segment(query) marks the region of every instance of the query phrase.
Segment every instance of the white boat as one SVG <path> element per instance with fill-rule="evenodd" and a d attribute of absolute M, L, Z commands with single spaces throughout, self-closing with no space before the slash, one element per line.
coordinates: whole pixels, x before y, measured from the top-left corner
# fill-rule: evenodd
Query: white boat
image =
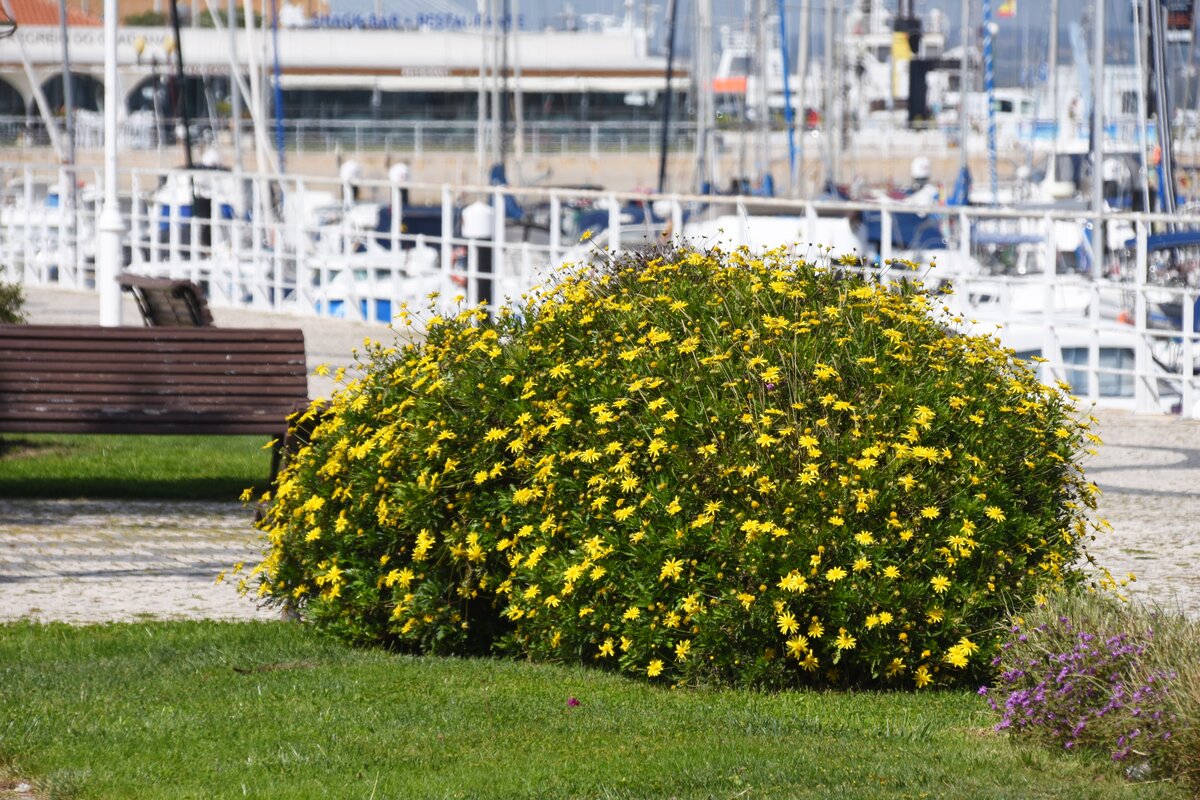
<path fill-rule="evenodd" d="M 1101 406 L 1143 412 L 1182 414 L 1186 382 L 1193 382 L 1195 370 L 1184 376 L 1160 357 L 1170 347 L 1170 336 L 1138 335 L 1131 326 L 1110 324 L 1094 331 L 1077 324 L 1057 324 L 1048 326 L 1044 319 L 1030 317 L 1023 321 L 1014 318 L 1002 324 L 977 322 L 966 330 L 996 337 L 1003 345 L 1013 350 L 1016 358 L 1029 363 L 1044 384 L 1062 383 L 1073 396 L 1090 398 Z M 1193 388 L 1187 391 L 1190 406 L 1186 416 L 1195 417 L 1200 411 L 1200 394 Z M 1143 360 L 1144 368 L 1138 369 L 1140 347 L 1144 347 L 1150 357 Z"/>
<path fill-rule="evenodd" d="M 4 185 L 0 203 L 0 262 L 25 264 L 25 269 L 45 274 L 46 279 L 71 285 L 82 284 L 95 257 L 95 241 L 94 228 L 90 215 L 77 213 L 78 209 L 95 208 L 98 197 L 93 185 L 72 186 L 69 177 L 63 173 L 58 180 L 29 180 L 26 175 L 13 178 Z"/>

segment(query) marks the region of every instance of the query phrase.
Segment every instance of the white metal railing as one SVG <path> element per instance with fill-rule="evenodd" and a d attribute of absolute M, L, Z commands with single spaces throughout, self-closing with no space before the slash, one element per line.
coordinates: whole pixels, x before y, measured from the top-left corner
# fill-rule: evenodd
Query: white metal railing
<path fill-rule="evenodd" d="M 1193 366 L 1200 354 L 1195 315 L 1200 291 L 1200 246 L 1173 250 L 1174 264 L 1150 250 L 1150 234 L 1169 224 L 1200 231 L 1200 219 L 1111 212 L 1098 221 L 1090 211 L 1039 209 L 1034 213 L 1008 209 L 685 195 L 664 195 L 561 189 L 350 182 L 319 176 L 276 177 L 225 172 L 139 169 L 121 173 L 125 269 L 144 274 L 192 279 L 205 287 L 212 305 L 389 322 L 403 303 L 420 310 L 435 293 L 434 306 L 453 309 L 456 298 L 518 299 L 565 262 L 598 261 L 633 246 L 688 236 L 696 245 L 751 243 L 788 245 L 800 256 L 829 257 L 809 244 L 837 235 L 842 246 L 855 248 L 865 269 L 884 280 L 910 276 L 955 289 L 942 300 L 961 328 L 998 335 L 1019 353 L 1046 357 L 1040 369 L 1046 381 L 1066 380 L 1080 397 L 1100 405 L 1200 416 L 1200 398 Z M 0 281 L 88 288 L 94 286 L 95 232 L 100 200 L 100 169 L 29 165 L 12 171 L 0 197 Z M 464 237 L 460 226 L 463 207 L 480 201 L 511 210 L 484 238 Z M 1104 256 L 1099 264 L 1088 256 L 1094 231 L 1104 230 Z M 211 202 L 211 214 L 192 216 L 193 192 Z M 719 218 L 726 228 L 701 233 L 700 223 Z M 918 248 L 904 245 L 916 235 L 924 241 Z M 580 243 L 586 229 L 595 235 Z"/>
<path fill-rule="evenodd" d="M 315 119 L 295 118 L 282 121 L 282 139 L 287 153 L 324 152 L 385 152 L 419 155 L 429 152 L 475 152 L 477 145 L 479 125 L 474 121 L 438 121 L 391 119 Z M 527 157 L 580 153 L 595 157 L 605 154 L 656 152 L 660 147 L 662 128 L 659 122 L 621 120 L 595 121 L 537 120 L 503 126 L 508 149 L 520 148 Z M 118 131 L 122 149 L 168 151 L 180 147 L 179 119 L 136 113 L 123 119 Z M 15 144 L 26 146 L 49 146 L 50 138 L 43 120 L 33 117 L 0 116 L 0 146 Z M 233 142 L 233 120 L 203 117 L 192 121 L 191 138 L 197 146 L 217 140 Z M 103 148 L 102 120 L 94 113 L 79 115 L 73 128 L 76 147 L 81 151 Z M 695 124 L 680 120 L 670 127 L 670 147 L 676 151 L 694 148 Z M 253 127 L 249 120 L 242 123 L 241 134 L 246 142 L 253 141 Z M 492 122 L 483 123 L 489 137 Z M 61 129 L 66 123 L 59 118 L 55 122 Z M 276 131 L 270 132 L 271 141 L 276 142 Z"/>
<path fill-rule="evenodd" d="M 475 120 L 288 118 L 282 121 L 282 137 L 286 153 L 350 153 L 383 152 L 421 155 L 425 153 L 475 152 L 479 126 Z M 608 154 L 657 152 L 661 143 L 662 123 L 644 118 L 636 120 L 595 120 L 583 121 L 544 119 L 508 122 L 503 128 L 507 147 L 529 157 L 587 153 L 592 159 Z M 958 153 L 960 130 L 957 122 L 897 130 L 869 124 L 848 135 L 850 149 L 864 155 L 895 157 L 929 156 L 952 157 Z M 142 111 L 123 117 L 117 133 L 122 149 L 165 151 L 179 147 L 179 119 Z M 51 139 L 43 119 L 28 115 L 0 115 L 0 146 L 47 147 Z M 1053 121 L 1029 119 L 1001 138 L 1001 150 L 1026 158 L 1030 149 L 1046 143 Z M 1177 163 L 1194 168 L 1200 158 L 1200 129 L 1192 118 L 1182 118 L 1172 129 Z M 96 111 L 78 111 L 72 129 L 77 150 L 100 150 L 103 146 L 102 118 Z M 197 146 L 216 141 L 233 142 L 233 120 L 227 117 L 200 116 L 192 120 L 192 140 Z M 715 142 L 732 149 L 757 140 L 763 132 L 746 123 L 731 119 L 709 130 Z M 1153 122 L 1144 132 L 1141 124 L 1125 121 L 1109 123 L 1107 141 L 1126 144 L 1153 137 Z M 677 152 L 694 149 L 697 132 L 695 119 L 680 119 L 672 122 L 670 148 Z M 1088 138 L 1088 123 L 1063 132 L 1075 141 Z M 797 135 L 807 135 L 814 147 L 823 137 L 822 129 L 797 129 Z M 246 142 L 254 140 L 252 121 L 242 121 L 240 134 Z M 772 135 L 781 139 L 787 130 L 781 118 L 772 121 Z M 968 145 L 983 145 L 983 130 L 970 133 Z M 56 117 L 53 124 L 65 132 L 66 120 Z M 489 136 L 493 122 L 486 121 L 483 128 Z M 970 146 L 971 152 L 983 152 L 982 147 Z M 277 131 L 271 130 L 270 139 L 276 141 Z"/>

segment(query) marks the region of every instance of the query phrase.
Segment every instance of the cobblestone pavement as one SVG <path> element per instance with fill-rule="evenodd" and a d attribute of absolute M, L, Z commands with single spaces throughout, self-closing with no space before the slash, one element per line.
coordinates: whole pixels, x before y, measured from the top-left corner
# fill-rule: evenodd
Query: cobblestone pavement
<path fill-rule="evenodd" d="M 278 616 L 236 593 L 236 581 L 216 582 L 217 575 L 240 561 L 257 563 L 256 533 L 251 529 L 252 512 L 239 503 L 63 500 L 0 500 L 0 611 L 0 621 L 20 618 L 76 623 L 183 618 L 246 619 Z"/>
<path fill-rule="evenodd" d="M 255 563 L 258 537 L 251 527 L 251 511 L 237 503 L 200 503 L 0 500 L 0 621 L 25 618 L 83 623 L 148 618 L 271 618 L 275 614 L 238 595 L 231 583 L 216 584 L 216 575 L 239 561 Z M 1118 577 L 1133 572 L 1138 578 L 1128 589 L 1134 596 L 1200 616 L 1200 423 L 1164 416 L 1143 416 L 1117 411 L 1097 412 L 1103 447 L 1087 464 L 1088 475 L 1101 489 L 1098 514 L 1114 528 L 1089 545 L 1097 561 Z M 319 361 L 334 366 L 351 364 L 350 350 L 366 336 L 377 338 L 388 333 L 385 327 L 283 317 L 283 323 L 302 326 Z M 70 309 L 58 289 L 34 296 L 35 322 L 95 322 Z M 255 315 L 250 322 L 229 320 L 226 324 L 266 324 L 281 319 Z"/>
<path fill-rule="evenodd" d="M 1101 488 L 1098 516 L 1111 522 L 1113 532 L 1099 535 L 1089 548 L 1098 562 L 1118 577 L 1133 571 L 1137 579 L 1128 589 L 1131 595 L 1169 607 L 1178 606 L 1193 617 L 1200 617 L 1200 422 L 1164 416 L 1145 416 L 1119 411 L 1098 412 L 1100 434 L 1104 442 L 1097 456 L 1086 463 L 1087 476 Z"/>

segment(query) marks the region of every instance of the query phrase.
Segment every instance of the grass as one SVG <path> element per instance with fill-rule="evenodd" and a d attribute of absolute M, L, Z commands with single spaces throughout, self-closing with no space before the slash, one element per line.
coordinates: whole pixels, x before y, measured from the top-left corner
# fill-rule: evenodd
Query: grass
<path fill-rule="evenodd" d="M 246 487 L 265 488 L 270 472 L 271 451 L 262 449 L 268 440 L 257 436 L 138 436 L 28 434 L 8 434 L 0 439 L 0 498 L 121 498 L 191 500 L 236 500 Z"/>
<path fill-rule="evenodd" d="M 501 661 L 422 658 L 347 648 L 297 624 L 175 622 L 81 627 L 19 623 L 0 626 L 0 790 L 28 780 L 40 798 L 390 797 L 395 798 L 901 798 L 905 797 L 1038 798 L 1173 798 L 1186 796 L 1170 784 L 1129 784 L 1107 763 L 1014 743 L 989 729 L 994 717 L 973 693 L 782 693 L 665 690 L 598 671 Z"/>
<path fill-rule="evenodd" d="M 500 661 L 421 658 L 344 647 L 299 624 L 175 622 L 77 627 L 20 623 L 0 625 L 0 798 L 212 798 L 253 796 L 279 798 L 826 798 L 1183 798 L 1184 791 L 1167 783 L 1129 785 L 1106 759 L 1066 755 L 992 733 L 995 717 L 969 692 L 886 694 L 669 691 L 597 671 Z M 266 482 L 270 455 L 257 437 L 150 437 L 29 435 L 0 438 L 0 497 L 235 499 L 245 487 Z M 33 784 L 32 795 L 10 791 L 21 783 Z"/>

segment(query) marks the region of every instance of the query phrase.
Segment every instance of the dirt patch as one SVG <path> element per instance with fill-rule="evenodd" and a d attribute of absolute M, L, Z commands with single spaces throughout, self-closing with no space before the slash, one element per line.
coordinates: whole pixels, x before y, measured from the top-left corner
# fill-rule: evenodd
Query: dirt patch
<path fill-rule="evenodd" d="M 67 447 L 59 443 L 39 442 L 26 439 L 10 439 L 0 438 L 0 459 L 15 460 L 30 458 L 51 457 L 66 455 L 69 451 Z"/>
<path fill-rule="evenodd" d="M 49 794 L 38 789 L 32 781 L 14 778 L 0 778 L 0 800 L 48 800 Z"/>

